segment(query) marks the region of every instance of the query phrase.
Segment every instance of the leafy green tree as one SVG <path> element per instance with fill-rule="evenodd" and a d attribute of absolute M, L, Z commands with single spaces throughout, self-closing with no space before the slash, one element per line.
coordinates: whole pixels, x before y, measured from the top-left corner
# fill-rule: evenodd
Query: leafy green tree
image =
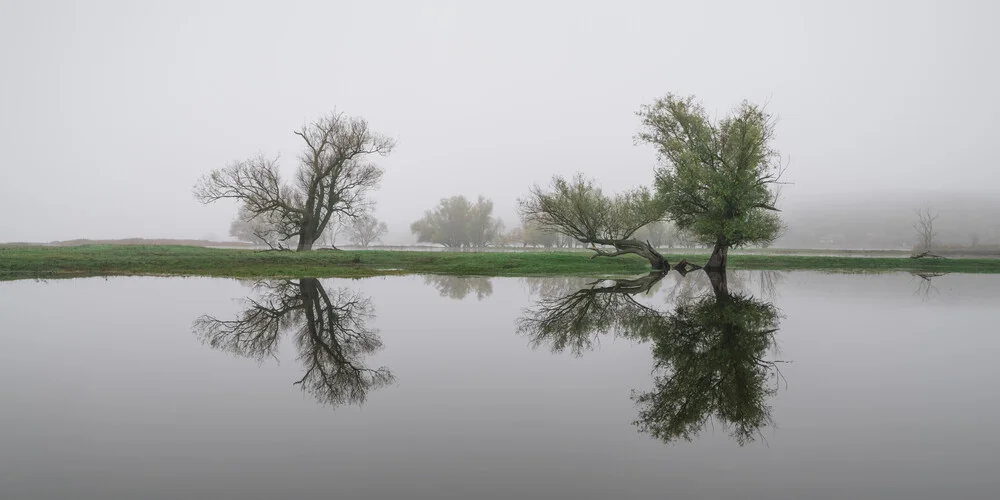
<path fill-rule="evenodd" d="M 524 220 L 542 230 L 560 233 L 590 246 L 595 253 L 592 257 L 606 256 L 611 257 L 629 254 L 639 255 L 649 261 L 654 270 L 669 270 L 669 263 L 647 242 L 632 237 L 640 228 L 663 218 L 663 204 L 644 187 L 612 196 L 606 195 L 594 182 L 578 174 L 571 181 L 559 176 L 554 177 L 549 190 L 534 185 L 527 197 L 519 200 L 519 209 Z M 601 248 L 613 247 L 613 252 Z"/>
<path fill-rule="evenodd" d="M 424 217 L 411 224 L 411 232 L 417 235 L 419 242 L 435 243 L 454 248 L 473 247 L 481 248 L 497 242 L 502 235 L 503 223 L 499 219 L 492 217 L 493 205 L 492 201 L 480 196 L 474 204 L 463 196 L 454 196 L 450 198 L 442 199 L 435 209 L 426 211 Z"/>
<path fill-rule="evenodd" d="M 669 94 L 650 105 L 643 106 L 638 113 L 644 125 L 636 140 L 652 144 L 657 150 L 662 166 L 656 171 L 656 187 L 663 201 L 667 216 L 679 230 L 692 232 L 702 242 L 715 248 L 705 269 L 726 269 L 729 248 L 770 242 L 779 236 L 783 227 L 777 212 L 777 186 L 784 170 L 779 153 L 773 146 L 775 119 L 762 108 L 745 101 L 719 122 L 713 123 L 702 105 L 693 97 L 682 97 Z"/>

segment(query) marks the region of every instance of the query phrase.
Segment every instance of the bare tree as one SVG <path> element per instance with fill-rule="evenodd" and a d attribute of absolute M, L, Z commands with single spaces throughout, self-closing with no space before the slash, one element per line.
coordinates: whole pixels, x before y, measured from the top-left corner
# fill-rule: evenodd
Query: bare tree
<path fill-rule="evenodd" d="M 979 246 L 980 242 L 980 237 L 979 233 L 975 232 L 971 232 L 969 235 L 970 245 L 971 247 L 975 247 Z"/>
<path fill-rule="evenodd" d="M 294 237 L 291 242 L 281 240 L 278 228 L 280 222 L 273 219 L 270 214 L 263 214 L 255 217 L 247 211 L 245 207 L 241 206 L 231 224 L 229 235 L 239 240 L 261 245 L 265 245 L 274 250 L 287 250 L 286 243 L 295 244 Z"/>
<path fill-rule="evenodd" d="M 327 246 L 333 249 L 337 249 L 336 246 L 337 237 L 345 230 L 346 225 L 343 217 L 335 215 L 329 222 L 326 228 L 322 233 L 318 241 L 322 244 Z"/>
<path fill-rule="evenodd" d="M 392 139 L 370 130 L 366 120 L 335 112 L 304 126 L 295 133 L 304 141 L 305 147 L 299 157 L 299 164 L 293 183 L 286 183 L 281 177 L 276 159 L 267 158 L 261 155 L 215 170 L 200 180 L 194 191 L 196 198 L 205 204 L 224 199 L 236 199 L 253 220 L 261 216 L 272 223 L 278 241 L 285 242 L 297 237 L 297 250 L 310 250 L 335 214 L 354 219 L 371 206 L 366 194 L 380 183 L 383 171 L 368 159 L 375 155 L 387 156 L 395 146 Z"/>
<path fill-rule="evenodd" d="M 661 248 L 666 241 L 670 229 L 667 222 L 661 221 L 656 221 L 649 224 L 644 228 L 648 234 L 650 243 L 656 248 Z"/>
<path fill-rule="evenodd" d="M 386 223 L 379 220 L 371 214 L 365 214 L 354 218 L 350 221 L 349 232 L 348 234 L 351 241 L 355 244 L 362 247 L 367 247 L 373 243 L 379 242 L 388 231 Z"/>
<path fill-rule="evenodd" d="M 929 208 L 915 211 L 918 217 L 918 221 L 913 226 L 918 236 L 918 250 L 925 255 L 929 254 L 933 251 L 934 241 L 937 233 L 934 227 L 934 223 L 938 217 L 938 213 L 934 212 Z"/>

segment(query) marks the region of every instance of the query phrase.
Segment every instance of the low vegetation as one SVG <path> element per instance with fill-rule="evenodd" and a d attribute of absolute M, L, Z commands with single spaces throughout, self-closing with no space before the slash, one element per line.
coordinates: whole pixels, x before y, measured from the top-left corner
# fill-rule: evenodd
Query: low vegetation
<path fill-rule="evenodd" d="M 629 254 L 618 259 L 590 259 L 588 253 L 576 251 L 548 252 L 433 252 L 365 250 L 357 251 L 333 251 L 319 250 L 308 252 L 262 251 L 174 246 L 87 245 L 76 247 L 20 247 L 0 248 L 0 279 L 43 279 L 88 276 L 175 275 L 249 278 L 304 277 L 361 277 L 397 274 L 435 274 L 476 276 L 617 275 L 648 273 L 650 265 L 646 259 Z M 737 269 L 800 270 L 862 272 L 892 271 L 1000 273 L 1000 259 L 930 259 L 768 255 L 730 255 L 730 267 Z M 708 255 L 681 255 L 665 254 L 669 263 L 684 259 L 697 262 L 704 261 Z"/>

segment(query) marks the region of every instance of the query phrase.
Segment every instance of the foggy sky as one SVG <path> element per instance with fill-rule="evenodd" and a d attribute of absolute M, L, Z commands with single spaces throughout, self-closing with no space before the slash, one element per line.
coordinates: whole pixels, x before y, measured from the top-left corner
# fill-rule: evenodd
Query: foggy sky
<path fill-rule="evenodd" d="M 863 198 L 888 193 L 996 195 L 1000 178 L 993 142 L 1000 128 L 1000 36 L 995 28 L 1000 9 L 994 1 L 770 2 L 591 2 L 239 1 L 227 2 L 0 1 L 0 229 L 0 241 L 46 241 L 79 238 L 226 238 L 236 204 L 200 205 L 190 191 L 201 174 L 259 152 L 282 155 L 285 172 L 292 173 L 301 141 L 291 133 L 306 121 L 335 109 L 367 118 L 374 129 L 398 139 L 397 150 L 381 162 L 386 170 L 375 214 L 388 222 L 392 239 L 409 236 L 408 224 L 446 195 L 489 196 L 508 226 L 515 225 L 515 202 L 533 183 L 547 183 L 553 174 L 586 173 L 613 191 L 651 183 L 655 155 L 651 147 L 632 144 L 639 122 L 634 111 L 670 91 L 696 95 L 719 117 L 744 98 L 763 103 L 779 117 L 777 145 L 790 162 L 782 203 L 786 212 L 848 196 Z"/>

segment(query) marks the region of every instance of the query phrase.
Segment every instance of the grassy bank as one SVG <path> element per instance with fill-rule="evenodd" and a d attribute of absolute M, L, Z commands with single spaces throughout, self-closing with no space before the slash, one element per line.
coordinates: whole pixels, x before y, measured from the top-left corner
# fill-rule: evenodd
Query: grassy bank
<path fill-rule="evenodd" d="M 593 275 L 642 273 L 650 269 L 647 262 L 633 256 L 591 259 L 587 253 L 577 252 L 492 253 L 486 252 L 328 251 L 321 250 L 303 253 L 201 248 L 182 246 L 145 246 L 90 245 L 75 247 L 28 247 L 0 248 L 0 280 L 90 276 L 149 275 L 188 275 L 251 278 L 315 276 L 320 277 L 359 277 L 411 273 L 493 276 Z M 809 270 L 860 272 L 887 271 L 1000 273 L 1000 259 L 931 259 L 798 256 L 736 255 L 730 257 L 730 268 L 735 269 Z M 673 263 L 685 258 L 692 262 L 701 263 L 707 260 L 707 255 L 669 255 L 668 260 Z"/>

